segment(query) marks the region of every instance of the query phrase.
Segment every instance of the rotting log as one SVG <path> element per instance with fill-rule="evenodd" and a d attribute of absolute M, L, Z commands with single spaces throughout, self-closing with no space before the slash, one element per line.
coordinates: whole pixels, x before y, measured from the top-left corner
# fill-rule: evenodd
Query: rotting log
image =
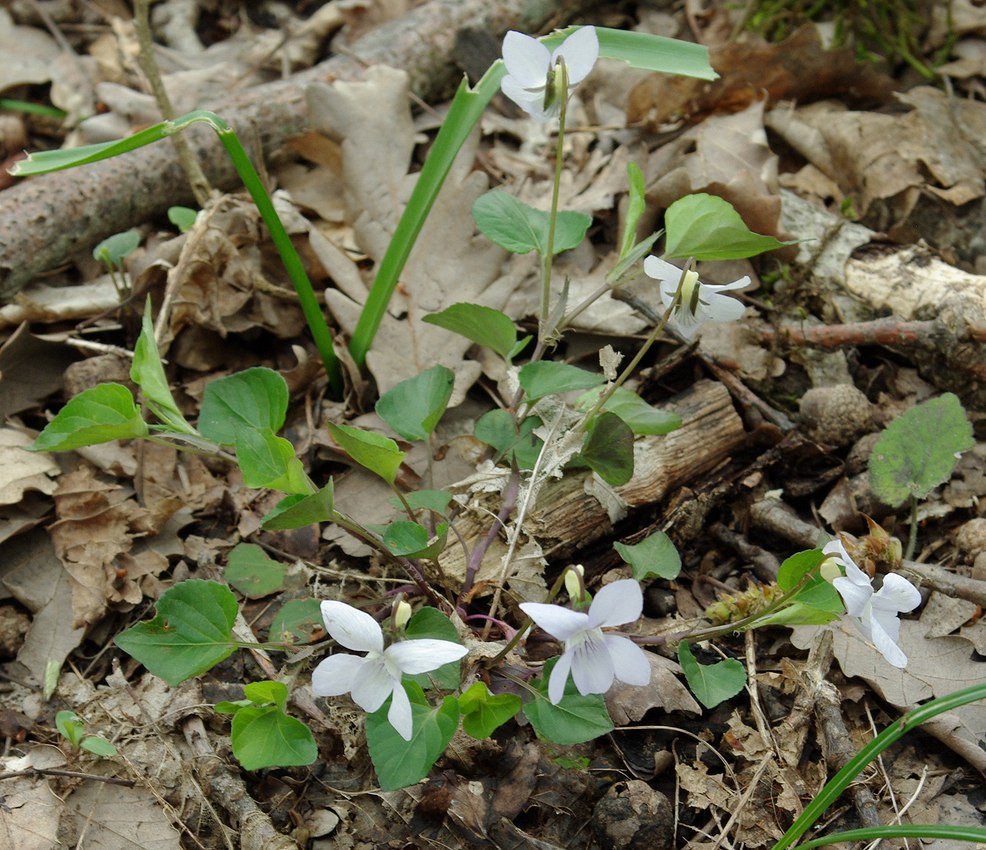
<path fill-rule="evenodd" d="M 721 383 L 703 380 L 661 404 L 661 408 L 682 416 L 682 428 L 667 435 L 642 437 L 636 441 L 634 449 L 635 473 L 628 483 L 615 489 L 616 497 L 630 510 L 658 503 L 677 488 L 696 480 L 725 462 L 746 440 L 746 432 L 729 393 Z M 577 472 L 546 483 L 538 493 L 536 504 L 524 523 L 525 534 L 535 539 L 543 552 L 553 558 L 574 557 L 581 548 L 603 538 L 613 530 L 613 522 L 605 505 L 586 487 L 593 477 L 591 473 Z M 471 547 L 486 534 L 495 513 L 488 507 L 470 510 L 456 520 L 458 530 Z M 442 574 L 435 579 L 456 592 L 461 586 L 465 571 L 465 561 L 460 547 L 449 545 L 441 559 Z M 489 548 L 477 578 L 479 583 L 496 581 L 506 549 L 502 534 Z M 507 576 L 516 575 L 518 570 L 514 567 Z"/>
<path fill-rule="evenodd" d="M 334 56 L 290 78 L 257 86 L 220 103 L 202 104 L 230 122 L 254 157 L 259 149 L 266 157 L 306 127 L 304 89 L 309 83 L 359 79 L 367 66 L 384 63 L 408 71 L 414 93 L 426 99 L 447 95 L 462 75 L 451 58 L 461 35 L 475 31 L 499 39 L 510 28 L 531 32 L 564 24 L 599 3 L 595 0 L 432 0 L 373 30 L 356 42 L 347 54 Z M 192 193 L 170 144 L 155 144 L 116 158 L 72 170 L 33 177 L 0 193 L 0 302 L 10 299 L 40 273 L 60 265 L 75 252 L 89 249 L 103 238 L 164 214 L 171 205 L 192 203 Z M 199 126 L 185 132 L 212 185 L 228 191 L 240 185 L 239 178 L 212 130 Z"/>

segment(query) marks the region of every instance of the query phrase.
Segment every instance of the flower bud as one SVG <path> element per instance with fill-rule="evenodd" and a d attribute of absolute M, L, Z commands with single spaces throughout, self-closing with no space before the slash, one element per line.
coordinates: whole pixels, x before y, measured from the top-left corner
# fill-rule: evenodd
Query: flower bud
<path fill-rule="evenodd" d="M 395 630 L 401 630 L 407 625 L 412 613 L 412 606 L 403 599 L 399 599 L 393 607 L 392 622 Z"/>
<path fill-rule="evenodd" d="M 570 599 L 576 604 L 582 601 L 586 595 L 584 581 L 584 569 L 582 565 L 572 565 L 566 572 L 564 580 L 565 587 Z"/>

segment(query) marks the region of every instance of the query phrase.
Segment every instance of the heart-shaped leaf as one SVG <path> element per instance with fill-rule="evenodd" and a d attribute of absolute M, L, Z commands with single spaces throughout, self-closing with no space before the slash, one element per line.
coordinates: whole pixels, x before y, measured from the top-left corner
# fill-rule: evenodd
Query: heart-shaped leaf
<path fill-rule="evenodd" d="M 396 385 L 381 396 L 375 407 L 377 414 L 401 436 L 408 440 L 427 440 L 445 411 L 453 390 L 454 373 L 446 367 L 438 365 Z"/>
<path fill-rule="evenodd" d="M 489 348 L 509 360 L 517 343 L 517 333 L 513 320 L 499 310 L 480 305 L 468 303 L 456 303 L 442 311 L 424 316 L 423 321 L 446 329 L 465 337 L 475 343 Z"/>
<path fill-rule="evenodd" d="M 405 457 L 405 453 L 401 452 L 393 440 L 377 433 L 366 431 L 347 425 L 338 425 L 330 423 L 327 427 L 331 436 L 353 460 L 376 474 L 388 483 L 393 484 L 397 473 Z"/>
<path fill-rule="evenodd" d="M 774 237 L 752 233 L 733 206 L 722 198 L 703 193 L 686 196 L 672 203 L 665 213 L 666 240 L 665 258 L 693 258 L 697 260 L 718 260 L 746 258 L 794 243 L 798 240 L 782 242 Z"/>
<path fill-rule="evenodd" d="M 678 648 L 678 659 L 689 686 L 699 701 L 707 708 L 712 708 L 736 695 L 746 686 L 746 672 L 744 666 L 736 659 L 726 659 L 710 665 L 700 664 L 695 658 L 687 641 L 682 641 Z"/>
<path fill-rule="evenodd" d="M 115 440 L 142 437 L 148 435 L 148 428 L 142 417 L 128 388 L 117 383 L 104 383 L 82 392 L 69 401 L 39 435 L 31 446 L 32 451 L 64 451 Z"/>
<path fill-rule="evenodd" d="M 205 387 L 198 425 L 200 434 L 222 445 L 233 445 L 237 440 L 237 431 L 246 428 L 269 429 L 276 433 L 284 423 L 288 405 L 289 395 L 287 385 L 282 376 L 271 369 L 256 367 L 208 383 Z"/>
<path fill-rule="evenodd" d="M 636 544 L 614 543 L 614 547 L 622 559 L 631 566 L 633 577 L 639 581 L 654 577 L 670 580 L 677 577 L 681 568 L 681 560 L 677 549 L 666 533 L 658 531 Z"/>
<path fill-rule="evenodd" d="M 238 609 L 236 598 L 230 589 L 216 582 L 199 580 L 187 580 L 177 584 L 164 593 L 156 604 L 156 615 L 151 621 L 139 623 L 115 637 L 116 644 L 154 674 L 173 686 L 193 676 L 200 675 L 230 655 L 236 648 L 231 634 Z"/>

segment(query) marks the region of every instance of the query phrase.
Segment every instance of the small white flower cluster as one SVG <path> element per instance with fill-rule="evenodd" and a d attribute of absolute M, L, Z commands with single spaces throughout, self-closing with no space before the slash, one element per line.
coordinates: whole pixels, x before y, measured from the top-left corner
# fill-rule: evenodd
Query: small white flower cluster
<path fill-rule="evenodd" d="M 832 540 L 823 549 L 823 553 L 847 571 L 844 577 L 835 578 L 832 583 L 842 598 L 847 610 L 847 614 L 864 636 L 884 657 L 894 667 L 902 669 L 907 665 L 907 657 L 897 644 L 900 632 L 899 614 L 913 611 L 921 602 L 920 593 L 908 580 L 894 573 L 885 575 L 880 590 L 874 591 L 870 578 L 850 557 L 840 540 Z"/>

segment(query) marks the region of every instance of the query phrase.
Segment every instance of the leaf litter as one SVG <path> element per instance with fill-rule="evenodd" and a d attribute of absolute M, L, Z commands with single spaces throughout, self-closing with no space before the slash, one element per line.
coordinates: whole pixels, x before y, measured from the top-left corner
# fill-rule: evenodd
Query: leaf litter
<path fill-rule="evenodd" d="M 962 344 L 885 350 L 858 336 L 843 373 L 872 400 L 902 409 L 913 402 L 897 378 L 914 364 L 935 392 L 960 392 L 974 426 L 981 424 L 982 264 L 946 229 L 984 196 L 983 105 L 975 76 L 986 23 L 979 5 L 958 2 L 951 21 L 955 61 L 942 70 L 967 97 L 957 98 L 856 61 L 850 48 L 826 49 L 815 26 L 805 25 L 775 45 L 748 36 L 713 47 L 716 85 L 651 76 L 614 96 L 606 79 L 585 90 L 562 181 L 562 206 L 594 215 L 594 231 L 558 265 L 573 303 L 600 283 L 623 211 L 625 162 L 644 167 L 652 218 L 685 193 L 710 192 L 732 201 L 752 230 L 815 240 L 759 265 L 742 323 L 701 332 L 697 361 L 669 344 L 642 378 L 641 390 L 664 406 L 691 383 L 685 373 L 712 361 L 792 418 L 813 377 L 791 343 L 765 345 L 766 326 L 795 327 L 809 314 L 856 329 L 889 312 L 906 321 L 933 321 L 941 307 L 949 326 L 971 329 Z M 33 723 L 4 759 L 0 827 L 11 846 L 47 848 L 85 840 L 95 847 L 222 847 L 236 818 L 187 764 L 190 722 L 213 697 L 139 673 L 108 641 L 183 576 L 221 579 L 226 552 L 242 539 L 306 552 L 307 598 L 374 596 L 394 580 L 387 567 L 333 537 L 284 539 L 258 531 L 266 497 L 248 492 L 226 465 L 155 448 L 85 451 L 85 459 L 26 454 L 22 426 L 42 425 L 38 408 L 62 380 L 28 395 L 11 387 L 26 368 L 23 355 L 2 370 L 0 398 L 14 397 L 2 476 L 7 558 L 0 568 L 1 608 L 26 615 L 31 625 L 5 668 L 13 706 Z M 641 771 L 657 789 L 682 789 L 680 846 L 714 846 L 710 835 L 758 847 L 775 840 L 829 773 L 824 714 L 800 702 L 813 664 L 811 629 L 745 649 L 757 697 L 742 695 L 704 716 L 681 684 L 675 662 L 651 652 L 658 687 L 611 700 L 621 742 L 558 748 L 515 728 L 507 741 L 456 740 L 429 781 L 402 792 L 374 792 L 358 720 L 334 704 L 331 723 L 318 729 L 322 777 L 305 771 L 229 772 L 279 829 L 322 848 L 374 846 L 411 837 L 456 847 L 522 841 L 534 846 L 588 846 L 587 814 L 615 775 Z M 788 486 L 794 463 L 790 434 L 766 422 L 746 394 L 730 398 L 719 382 L 677 398 L 686 427 L 671 437 L 639 440 L 636 479 L 604 496 L 576 475 L 547 484 L 519 535 L 509 590 L 519 602 L 543 600 L 546 578 L 577 556 L 592 576 L 623 577 L 608 543 L 658 522 L 687 554 L 681 580 L 652 583 L 646 631 L 677 631 L 712 598 L 709 586 L 745 587 L 751 544 L 789 555 L 783 529 L 761 538 L 746 516 L 767 491 Z M 510 382 L 464 340 L 420 319 L 462 300 L 502 309 L 524 327 L 534 313 L 532 258 L 508 258 L 473 230 L 471 204 L 490 184 L 543 203 L 551 139 L 529 121 L 492 112 L 465 148 L 401 279 L 367 366 L 379 393 L 439 362 L 457 373 L 453 417 L 438 430 L 430 461 L 417 446 L 400 475 L 457 489 L 466 538 L 484 533 L 504 476 L 478 463 L 471 425 L 485 410 L 484 381 Z M 325 435 L 324 422 L 342 419 L 387 434 L 378 416 L 325 403 L 306 369 L 303 320 L 251 204 L 227 194 L 208 207 L 187 235 L 145 233 L 145 258 L 133 264 L 135 293 L 170 302 L 160 342 L 171 382 L 186 414 L 195 417 L 206 381 L 260 361 L 295 375 L 289 435 L 318 469 L 338 471 L 342 457 Z M 413 182 L 425 125 L 414 126 L 403 72 L 375 65 L 361 82 L 314 88 L 309 93 L 311 135 L 289 162 L 271 163 L 271 178 L 289 191 L 279 201 L 336 323 L 349 333 Z M 263 78 L 265 67 L 289 73 L 315 62 L 329 37 L 349 42 L 407 9 L 406 2 L 328 3 L 306 20 L 289 8 L 275 27 L 251 22 L 206 46 L 231 19 L 210 18 L 208 34 L 173 0 L 159 22 L 168 86 L 184 111 Z M 901 643 L 913 664 L 891 672 L 849 626 L 832 630 L 837 670 L 816 666 L 844 696 L 844 719 L 858 745 L 868 739 L 867 712 L 881 728 L 918 702 L 982 679 L 983 632 L 976 603 L 934 591 L 918 618 L 902 621 Z M 0 88 L 18 93 L 48 80 L 76 142 L 111 137 L 158 118 L 153 99 L 140 89 L 132 31 L 118 19 L 84 47 L 83 61 L 37 62 L 38 55 L 68 58 L 46 31 L 2 12 L 0 31 L 13 50 Z M 983 823 L 966 789 L 986 720 L 974 704 L 928 729 L 957 755 L 909 741 L 891 763 L 887 793 L 914 798 L 915 820 Z M 123 350 L 133 345 L 112 283 L 78 258 L 65 273 L 0 309 L 0 323 L 49 333 L 47 346 L 85 341 L 89 320 Z M 978 550 L 954 543 L 954 526 L 978 517 L 984 482 L 962 466 L 942 493 L 950 508 L 922 528 L 928 558 L 984 583 Z M 39 766 L 65 766 L 51 720 L 59 707 L 71 707 L 121 749 L 121 759 L 75 765 L 94 777 L 75 781 L 36 773 Z M 603 299 L 582 317 L 569 351 L 627 350 L 649 320 L 625 302 Z M 383 491 L 359 468 L 337 480 L 338 503 L 374 522 L 394 516 Z M 236 689 L 260 672 L 230 658 L 203 687 Z M 498 538 L 478 579 L 479 593 L 490 594 L 507 548 Z M 930 207 L 942 222 L 930 247 L 911 245 Z M 741 546 L 712 542 L 706 532 L 711 520 L 739 529 Z M 702 37 L 732 28 L 729 9 L 712 9 Z M 465 573 L 452 548 L 441 566 L 445 582 L 461 584 Z M 845 449 L 819 451 L 846 469 L 865 437 Z M 945 42 L 948 26 L 937 18 L 927 36 L 929 51 Z M 801 516 L 811 517 L 812 502 L 792 492 L 784 497 Z M 108 107 L 101 119 L 81 122 L 88 98 Z M 883 507 L 878 519 L 900 535 L 905 520 Z M 591 126 L 601 113 L 621 126 L 612 137 Z M 637 281 L 627 288 L 653 307 L 660 300 Z M 293 590 L 257 601 L 279 610 Z M 684 36 L 685 22 L 667 14 L 661 24 Z M 99 775 L 128 779 L 133 788 L 100 783 Z M 863 524 L 853 500 L 841 517 Z M 956 782 L 914 778 L 929 769 Z M 224 730 L 202 731 L 221 750 Z M 879 245 L 884 230 L 903 244 Z M 80 73 L 77 97 L 65 95 Z"/>

